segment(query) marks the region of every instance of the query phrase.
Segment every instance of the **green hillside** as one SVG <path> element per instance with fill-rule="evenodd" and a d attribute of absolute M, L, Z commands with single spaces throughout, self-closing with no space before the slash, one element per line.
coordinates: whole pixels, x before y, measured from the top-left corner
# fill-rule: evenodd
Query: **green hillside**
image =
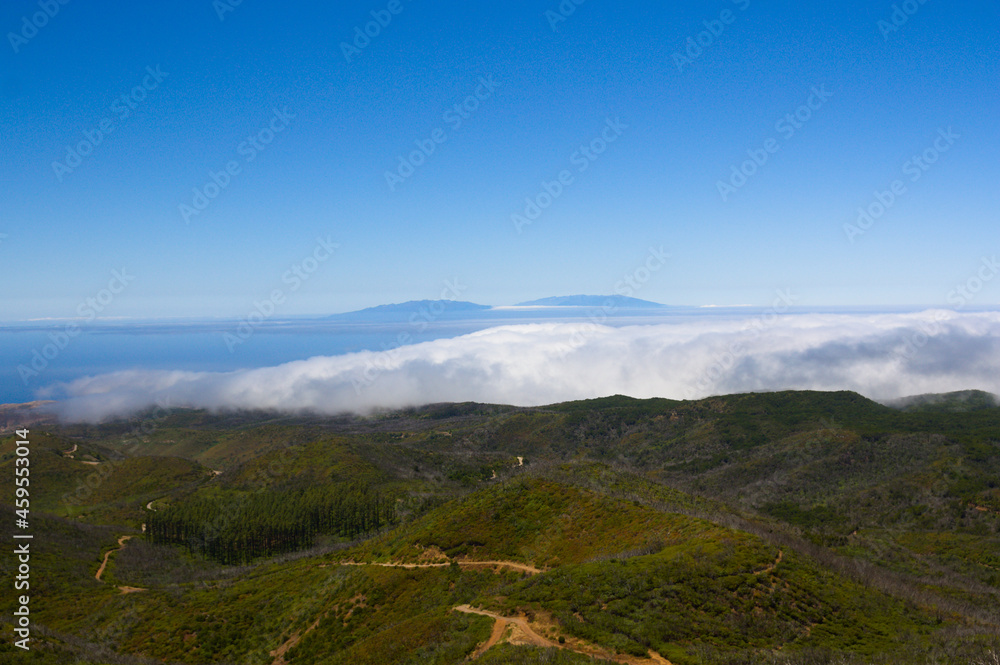
<path fill-rule="evenodd" d="M 899 408 L 889 408 L 852 393 L 784 392 L 727 396 L 687 402 L 614 397 L 534 408 L 466 404 L 436 405 L 367 417 L 326 418 L 258 413 L 213 414 L 184 410 L 98 426 L 70 426 L 32 432 L 33 599 L 34 647 L 29 655 L 0 644 L 0 657 L 27 663 L 463 663 L 474 654 L 481 663 L 559 663 L 612 662 L 697 664 L 778 663 L 985 663 L 1000 650 L 1000 409 L 977 393 L 921 398 Z M 1 472 L 13 475 L 13 438 L 0 441 Z M 4 513 L 12 524 L 12 495 L 4 495 Z"/>

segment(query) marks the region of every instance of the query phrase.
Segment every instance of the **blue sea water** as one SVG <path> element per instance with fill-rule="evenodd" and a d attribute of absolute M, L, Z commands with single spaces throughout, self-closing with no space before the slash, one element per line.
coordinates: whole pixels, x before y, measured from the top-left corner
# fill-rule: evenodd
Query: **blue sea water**
<path fill-rule="evenodd" d="M 600 323 L 615 326 L 687 321 L 709 317 L 749 317 L 764 311 L 753 308 L 679 308 L 616 310 L 608 317 L 599 308 L 563 307 L 555 308 L 508 308 L 471 312 L 447 312 L 430 316 L 418 309 L 411 313 L 394 311 L 330 317 L 269 320 L 252 328 L 252 334 L 240 341 L 236 321 L 133 321 L 125 323 L 100 322 L 81 328 L 73 338 L 66 335 L 68 322 L 23 323 L 0 326 L 0 404 L 24 402 L 46 397 L 42 389 L 88 376 L 129 369 L 152 369 L 223 372 L 246 368 L 266 367 L 322 355 L 337 355 L 367 350 L 389 350 L 402 345 L 455 337 L 495 326 L 551 321 Z"/>
<path fill-rule="evenodd" d="M 65 325 L 48 327 L 0 327 L 0 404 L 25 402 L 40 398 L 39 389 L 88 376 L 129 369 L 153 369 L 225 372 L 238 369 L 271 366 L 320 355 L 337 355 L 365 350 L 387 350 L 401 345 L 457 336 L 488 327 L 497 322 L 441 322 L 421 328 L 407 324 L 350 324 L 323 322 L 284 322 L 258 327 L 245 341 L 236 336 L 236 323 L 216 324 L 96 326 L 84 329 L 70 339 L 65 334 Z"/>

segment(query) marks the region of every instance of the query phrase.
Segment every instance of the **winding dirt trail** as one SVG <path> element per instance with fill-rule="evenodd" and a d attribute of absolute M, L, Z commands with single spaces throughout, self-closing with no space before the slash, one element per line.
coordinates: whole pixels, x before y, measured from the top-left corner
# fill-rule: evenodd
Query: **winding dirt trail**
<path fill-rule="evenodd" d="M 471 654 L 470 658 L 474 660 L 482 656 L 491 648 L 501 641 L 506 631 L 509 622 L 504 618 L 498 617 L 495 621 L 491 634 L 487 641 L 477 647 L 477 649 Z M 458 608 L 455 609 L 459 611 L 465 611 Z"/>
<path fill-rule="evenodd" d="M 754 575 L 766 574 L 772 572 L 781 562 L 783 558 L 783 550 L 779 549 L 778 554 L 774 563 L 770 565 L 759 571 L 754 571 Z"/>
<path fill-rule="evenodd" d="M 518 562 L 497 560 L 477 561 L 453 560 L 461 567 L 471 568 L 480 567 L 499 567 L 512 569 L 533 574 L 538 574 L 546 571 L 530 565 Z M 360 562 L 347 561 L 338 563 L 335 565 L 354 566 L 370 566 L 395 567 L 408 569 L 448 567 L 453 562 L 427 563 L 414 563 L 392 562 L 385 563 L 375 562 Z"/>
<path fill-rule="evenodd" d="M 129 535 L 123 535 L 118 540 L 118 547 L 110 550 L 105 553 L 103 560 L 95 576 L 96 581 L 102 581 L 101 578 L 106 568 L 111 554 L 124 549 L 125 543 L 134 536 Z M 146 591 L 147 589 L 143 588 L 126 586 L 118 586 L 117 588 L 124 594 Z"/>
<path fill-rule="evenodd" d="M 323 617 L 315 620 L 301 635 L 297 632 L 292 634 L 292 636 L 276 649 L 269 653 L 273 658 L 271 665 L 288 665 L 284 658 L 285 653 L 294 646 L 307 634 L 316 628 Z"/>
<path fill-rule="evenodd" d="M 87 465 L 97 465 L 100 463 L 96 461 L 77 460 L 75 457 L 75 454 L 78 449 L 78 444 L 74 443 L 72 448 L 61 453 L 69 459 L 73 459 Z"/>
<path fill-rule="evenodd" d="M 505 617 L 492 612 L 482 610 L 466 605 L 460 605 L 453 609 L 459 612 L 490 617 L 496 621 L 493 632 L 489 640 L 477 649 L 476 654 L 481 655 L 500 640 L 508 624 L 516 625 L 524 634 L 528 643 L 535 646 L 544 647 L 564 648 L 565 646 L 549 640 L 535 632 L 523 617 Z"/>
<path fill-rule="evenodd" d="M 650 649 L 647 658 L 611 653 L 602 648 L 571 637 L 561 644 L 546 638 L 530 625 L 525 617 L 508 617 L 466 605 L 461 605 L 452 609 L 459 612 L 490 617 L 495 622 L 489 638 L 477 647 L 470 657 L 474 659 L 481 656 L 498 643 L 505 641 L 515 644 L 524 644 L 547 648 L 565 649 L 591 657 L 607 659 L 628 665 L 673 665 L 670 661 Z M 469 560 L 453 560 L 446 562 L 422 563 L 345 561 L 322 565 L 397 567 L 407 569 L 448 567 L 454 563 L 464 568 L 505 568 L 539 575 L 545 571 L 529 564 L 514 561 L 496 560 L 473 561 Z M 284 665 L 283 654 L 302 637 L 294 634 L 287 642 L 272 653 L 275 658 L 271 665 Z M 765 570 L 771 570 L 781 561 L 783 554 L 779 549 L 777 560 Z"/>
<path fill-rule="evenodd" d="M 514 644 L 528 644 L 539 647 L 564 649 L 592 657 L 599 657 L 630 665 L 643 665 L 651 663 L 657 665 L 673 665 L 655 651 L 648 651 L 648 658 L 606 653 L 603 649 L 587 645 L 587 649 L 579 640 L 572 639 L 562 644 L 552 641 L 536 632 L 524 617 L 506 617 L 495 613 L 465 605 L 461 605 L 452 609 L 459 612 L 484 616 L 494 619 L 495 623 L 489 639 L 477 647 L 470 659 L 476 659 L 505 638 L 508 627 L 512 627 L 511 634 L 505 639 Z"/>
<path fill-rule="evenodd" d="M 112 549 L 105 553 L 103 560 L 95 576 L 96 581 L 101 581 L 101 577 L 107 565 L 110 555 L 115 552 L 119 551 L 124 548 L 124 543 L 133 537 L 125 534 L 118 539 L 118 548 Z"/>

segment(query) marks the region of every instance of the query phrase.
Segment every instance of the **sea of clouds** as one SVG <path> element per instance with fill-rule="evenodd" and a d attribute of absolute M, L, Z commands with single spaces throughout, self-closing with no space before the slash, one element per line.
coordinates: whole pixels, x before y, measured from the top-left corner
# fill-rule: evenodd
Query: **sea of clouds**
<path fill-rule="evenodd" d="M 723 319 L 708 317 L 683 322 L 615 327 L 593 323 L 546 323 L 498 326 L 466 335 L 379 351 L 313 357 L 272 367 L 223 372 L 129 370 L 99 375 L 49 387 L 41 396 L 58 399 L 58 414 L 67 421 L 96 421 L 127 415 L 155 405 L 184 406 L 215 410 L 260 409 L 328 414 L 361 413 L 433 403 L 469 401 L 529 406 L 618 394 L 691 400 L 715 394 L 791 389 L 852 390 L 881 402 L 916 394 L 972 389 L 1000 393 L 1000 312 L 929 311 L 903 314 L 766 314 L 753 317 Z"/>

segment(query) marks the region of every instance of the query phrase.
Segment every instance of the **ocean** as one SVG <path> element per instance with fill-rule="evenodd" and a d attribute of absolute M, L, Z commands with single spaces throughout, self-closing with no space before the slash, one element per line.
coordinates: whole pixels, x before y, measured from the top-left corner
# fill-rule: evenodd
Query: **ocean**
<path fill-rule="evenodd" d="M 266 367 L 320 355 L 337 355 L 366 350 L 384 350 L 394 348 L 402 341 L 414 343 L 462 335 L 495 325 L 495 321 L 453 321 L 433 323 L 418 327 L 407 323 L 338 323 L 319 320 L 272 322 L 259 326 L 244 340 L 238 335 L 236 322 L 166 324 L 148 323 L 91 326 L 70 337 L 65 326 L 0 326 L 0 403 L 18 403 L 46 397 L 44 389 L 84 377 L 130 369 L 151 369 L 222 372 L 246 368 Z"/>
<path fill-rule="evenodd" d="M 763 308 L 708 308 L 616 309 L 609 314 L 596 307 L 540 307 L 446 312 L 429 316 L 419 312 L 371 311 L 331 317 L 269 320 L 239 329 L 237 321 L 160 321 L 96 322 L 74 330 L 68 322 L 23 323 L 0 325 L 0 403 L 16 403 L 58 396 L 58 385 L 89 376 L 130 369 L 226 372 L 240 369 L 266 367 L 317 356 L 331 356 L 363 351 L 391 350 L 399 346 L 458 336 L 500 325 L 554 322 L 589 322 L 612 326 L 675 323 L 712 318 L 748 318 L 769 311 Z M 828 308 L 827 313 L 858 313 L 865 310 Z"/>

